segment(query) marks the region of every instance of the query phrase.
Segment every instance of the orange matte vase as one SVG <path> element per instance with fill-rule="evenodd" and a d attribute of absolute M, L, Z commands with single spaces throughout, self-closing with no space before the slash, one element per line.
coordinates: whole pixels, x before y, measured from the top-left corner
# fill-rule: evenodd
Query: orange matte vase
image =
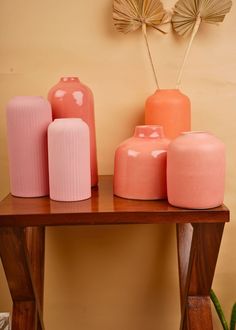
<path fill-rule="evenodd" d="M 163 127 L 165 135 L 168 139 L 174 139 L 182 132 L 191 130 L 191 104 L 189 98 L 176 89 L 160 89 L 148 98 L 145 105 L 145 124 L 150 125 L 159 125 Z"/>
<path fill-rule="evenodd" d="M 60 118 L 80 118 L 88 124 L 90 133 L 90 153 L 91 175 L 91 182 L 92 186 L 96 186 L 98 181 L 97 165 L 96 146 L 95 122 L 94 113 L 94 105 L 93 94 L 91 90 L 85 85 L 81 83 L 77 77 L 62 77 L 58 83 L 54 86 L 53 86 L 49 92 L 48 97 L 52 107 L 52 111 L 53 119 Z"/>

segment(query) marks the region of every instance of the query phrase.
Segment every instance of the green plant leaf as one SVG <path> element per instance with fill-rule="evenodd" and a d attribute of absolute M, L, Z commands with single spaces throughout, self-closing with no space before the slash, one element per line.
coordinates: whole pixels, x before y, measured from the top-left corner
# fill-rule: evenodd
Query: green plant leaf
<path fill-rule="evenodd" d="M 227 322 L 225 318 L 225 316 L 220 303 L 216 295 L 212 289 L 210 292 L 210 297 L 213 303 L 218 316 L 222 325 L 224 330 L 229 330 L 229 328 Z"/>
<path fill-rule="evenodd" d="M 233 306 L 231 314 L 230 326 L 230 330 L 235 330 L 236 326 L 236 302 Z"/>

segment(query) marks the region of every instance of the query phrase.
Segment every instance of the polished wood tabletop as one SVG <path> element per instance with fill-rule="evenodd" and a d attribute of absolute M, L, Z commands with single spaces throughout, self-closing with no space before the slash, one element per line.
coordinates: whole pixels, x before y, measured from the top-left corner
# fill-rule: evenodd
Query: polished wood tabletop
<path fill-rule="evenodd" d="M 15 197 L 10 194 L 0 203 L 0 226 L 53 226 L 66 224 L 70 225 L 103 224 L 143 223 L 141 224 L 152 223 L 190 223 L 201 222 L 208 223 L 225 222 L 229 221 L 229 211 L 224 205 L 213 209 L 203 210 L 198 210 L 178 208 L 171 206 L 166 200 L 156 201 L 143 201 L 123 199 L 113 195 L 113 187 L 112 176 L 100 176 L 99 181 L 99 186 L 92 189 L 92 197 L 86 200 L 77 202 L 59 202 L 51 200 L 49 197 L 33 198 L 23 198 Z"/>
<path fill-rule="evenodd" d="M 169 205 L 166 200 L 158 201 L 143 201 L 123 199 L 113 195 L 113 183 L 112 176 L 99 176 L 99 187 L 92 189 L 92 197 L 88 200 L 77 202 L 62 202 L 52 201 L 49 197 L 35 198 L 20 198 L 9 195 L 0 203 L 0 254 L 13 302 L 12 325 L 12 330 L 44 330 L 43 315 L 44 273 L 45 226 L 72 225 L 139 224 L 148 224 L 171 223 L 176 224 L 181 310 L 180 330 L 213 330 L 213 326 L 211 314 L 211 305 L 209 296 L 214 274 L 222 237 L 225 223 L 229 221 L 229 211 L 225 205 L 212 209 L 197 210 L 178 208 Z"/>

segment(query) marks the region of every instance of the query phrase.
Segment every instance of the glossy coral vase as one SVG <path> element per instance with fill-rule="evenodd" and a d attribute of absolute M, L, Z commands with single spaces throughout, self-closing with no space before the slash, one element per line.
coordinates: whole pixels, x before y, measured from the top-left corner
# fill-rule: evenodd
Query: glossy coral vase
<path fill-rule="evenodd" d="M 91 182 L 90 159 L 89 128 L 87 124 L 80 118 L 68 118 L 64 119 L 56 119 L 49 125 L 48 132 L 49 173 L 50 191 L 50 198 L 57 201 L 77 201 L 86 199 L 91 197 Z"/>
<path fill-rule="evenodd" d="M 91 173 L 91 182 L 92 186 L 96 186 L 98 182 L 97 164 L 96 147 L 95 121 L 94 114 L 94 100 L 92 91 L 85 85 L 81 83 L 77 77 L 62 77 L 58 83 L 49 91 L 48 98 L 52 106 L 53 119 L 60 118 L 80 118 L 88 124 L 90 132 L 90 141 Z"/>
<path fill-rule="evenodd" d="M 131 199 L 148 200 L 163 199 L 167 197 L 166 178 L 166 159 L 167 149 L 169 142 L 164 136 L 162 127 L 158 126 L 147 126 L 136 126 L 134 136 L 126 140 L 118 146 L 115 155 L 114 178 L 114 194 L 121 197 Z"/>
<path fill-rule="evenodd" d="M 165 136 L 169 139 L 174 139 L 182 132 L 191 130 L 191 104 L 189 98 L 178 90 L 176 89 L 165 90 L 165 89 L 158 90 L 146 100 L 145 109 L 145 124 L 150 125 L 159 125 L 163 126 Z"/>
<path fill-rule="evenodd" d="M 220 140 L 210 133 L 204 132 L 187 132 L 182 134 L 169 144 L 167 156 L 167 176 L 168 198 L 169 203 L 175 206 L 187 208 L 202 209 L 217 207 L 223 203 L 224 195 L 225 169 L 225 146 Z"/>
<path fill-rule="evenodd" d="M 11 99 L 7 105 L 6 111 L 7 119 L 7 134 L 9 163 L 10 185 L 10 191 L 14 196 L 23 197 L 36 197 L 48 195 L 49 191 L 48 174 L 48 162 L 47 139 L 47 129 L 52 120 L 52 116 L 51 107 L 48 101 L 38 96 L 18 96 Z"/>

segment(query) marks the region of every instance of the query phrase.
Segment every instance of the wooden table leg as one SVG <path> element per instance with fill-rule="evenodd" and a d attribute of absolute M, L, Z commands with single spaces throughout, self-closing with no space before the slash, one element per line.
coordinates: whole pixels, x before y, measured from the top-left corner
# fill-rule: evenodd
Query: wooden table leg
<path fill-rule="evenodd" d="M 44 284 L 44 271 L 45 249 L 45 227 L 27 227 L 25 230 L 26 240 L 29 256 L 31 263 L 31 267 L 33 279 L 41 306 L 41 311 L 43 311 L 43 306 Z"/>
<path fill-rule="evenodd" d="M 44 330 L 40 305 L 36 290 L 34 283 L 34 279 L 31 270 L 31 266 L 28 254 L 25 238 L 24 229 L 15 227 L 2 227 L 0 230 L 0 253 L 10 292 L 12 297 L 13 303 L 12 330 Z"/>
<path fill-rule="evenodd" d="M 27 227 L 25 230 L 25 234 L 26 242 L 30 260 L 33 279 L 39 300 L 42 313 L 43 313 L 43 307 L 44 285 L 44 272 L 45 250 L 45 227 Z M 38 330 L 42 329 L 40 328 L 41 324 L 38 318 Z"/>
<path fill-rule="evenodd" d="M 180 329 L 183 330 L 212 330 L 213 328 L 211 314 L 211 308 L 209 296 L 212 284 L 222 236 L 224 227 L 224 223 L 196 223 L 192 225 L 188 224 L 177 224 L 177 231 L 178 253 L 181 299 L 181 315 L 182 313 Z"/>

